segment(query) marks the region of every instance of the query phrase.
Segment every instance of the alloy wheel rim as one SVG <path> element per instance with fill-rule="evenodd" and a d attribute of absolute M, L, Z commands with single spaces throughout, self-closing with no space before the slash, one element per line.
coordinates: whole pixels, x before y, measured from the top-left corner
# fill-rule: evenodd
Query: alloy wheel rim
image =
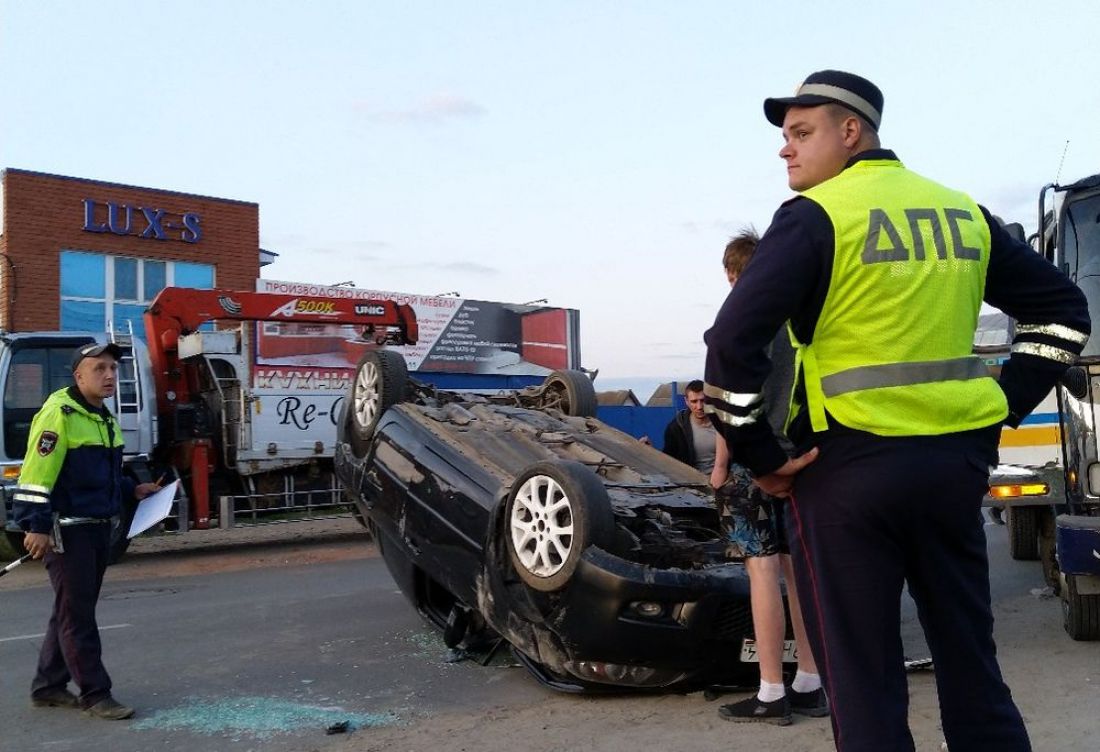
<path fill-rule="evenodd" d="M 510 524 L 510 532 L 513 548 L 522 566 L 531 574 L 542 577 L 551 577 L 565 566 L 573 545 L 574 520 L 571 501 L 565 491 L 557 481 L 547 475 L 535 475 L 524 482 L 517 492 L 513 503 Z"/>
<path fill-rule="evenodd" d="M 361 367 L 356 377 L 354 401 L 354 411 L 358 425 L 365 428 L 372 424 L 377 414 L 380 401 L 378 368 L 373 362 L 367 361 Z"/>

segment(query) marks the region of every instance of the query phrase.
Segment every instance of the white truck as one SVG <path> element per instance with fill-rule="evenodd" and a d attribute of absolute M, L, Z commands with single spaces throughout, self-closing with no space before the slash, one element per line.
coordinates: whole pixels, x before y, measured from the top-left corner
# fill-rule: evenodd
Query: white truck
<path fill-rule="evenodd" d="M 214 517 L 223 524 L 236 515 L 311 514 L 313 510 L 347 503 L 332 470 L 337 421 L 343 418 L 343 400 L 349 385 L 348 376 L 335 376 L 321 388 L 289 378 L 256 377 L 253 354 L 257 322 L 351 325 L 357 328 L 356 352 L 417 342 L 417 322 L 412 307 L 389 300 L 316 298 L 271 293 L 164 288 L 145 313 L 145 339 L 92 332 L 0 333 L 0 460 L 0 490 L 17 482 L 26 447 L 31 420 L 50 392 L 71 384 L 70 353 L 83 343 L 114 341 L 123 348 L 116 394 L 110 406 L 119 419 L 126 443 L 125 471 L 138 481 L 153 481 L 164 475 L 182 480 L 175 511 L 168 524 L 181 532 L 209 527 Z M 21 550 L 22 535 L 11 519 L 11 504 L 5 492 L 0 518 L 9 555 Z M 125 534 L 134 507 L 127 505 L 114 531 L 112 558 L 120 557 L 128 544 Z M 231 328 L 207 329 L 213 321 L 232 322 Z"/>
<path fill-rule="evenodd" d="M 1001 466 L 993 473 L 988 504 L 1004 510 L 1013 558 L 1040 560 L 1044 578 L 1061 599 L 1064 629 L 1074 640 L 1100 640 L 1100 451 L 1098 445 L 1100 374 L 1100 174 L 1067 185 L 1049 184 L 1040 191 L 1038 217 L 1040 230 L 1032 239 L 1032 245 L 1084 291 L 1092 320 L 1092 335 L 1076 364 L 1067 371 L 1056 388 L 1018 429 L 1004 429 L 1001 441 Z M 1012 338 L 1010 321 L 1006 337 L 985 351 L 994 368 L 1005 355 Z M 979 339 L 976 352 L 993 343 Z M 1055 199 L 1048 208 L 1047 199 L 1052 192 Z"/>

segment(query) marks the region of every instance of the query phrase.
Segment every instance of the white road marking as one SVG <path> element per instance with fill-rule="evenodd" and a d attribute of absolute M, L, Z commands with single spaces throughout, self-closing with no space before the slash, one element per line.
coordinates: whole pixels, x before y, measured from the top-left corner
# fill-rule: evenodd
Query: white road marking
<path fill-rule="evenodd" d="M 0 638 L 0 643 L 11 641 L 34 639 L 40 638 L 45 636 L 45 633 L 40 633 L 38 634 L 24 635 L 2 638 Z M 120 624 L 116 625 L 99 626 L 99 631 L 115 629 L 128 628 L 134 626 L 131 624 Z"/>

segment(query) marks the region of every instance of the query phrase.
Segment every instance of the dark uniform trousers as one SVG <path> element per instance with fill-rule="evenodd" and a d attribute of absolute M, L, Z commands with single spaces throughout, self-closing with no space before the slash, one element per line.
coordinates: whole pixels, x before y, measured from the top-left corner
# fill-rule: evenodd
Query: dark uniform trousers
<path fill-rule="evenodd" d="M 64 688 L 71 678 L 79 689 L 81 706 L 88 707 L 110 695 L 111 681 L 101 659 L 101 645 L 96 618 L 96 607 L 107 563 L 111 523 L 78 524 L 61 528 L 65 553 L 46 553 L 45 563 L 55 595 L 54 607 L 41 648 L 36 676 L 32 684 L 32 697 L 43 690 Z"/>
<path fill-rule="evenodd" d="M 988 482 L 988 461 L 934 437 L 882 438 L 829 432 L 819 435 L 820 457 L 798 474 L 787 521 L 798 591 L 812 648 L 831 703 L 835 743 L 839 752 L 912 752 L 915 746 L 907 725 L 908 693 L 900 631 L 900 601 L 904 583 L 915 601 L 934 664 L 944 733 L 951 752 L 1030 752 L 1029 737 L 996 663 L 985 538 L 980 506 Z"/>

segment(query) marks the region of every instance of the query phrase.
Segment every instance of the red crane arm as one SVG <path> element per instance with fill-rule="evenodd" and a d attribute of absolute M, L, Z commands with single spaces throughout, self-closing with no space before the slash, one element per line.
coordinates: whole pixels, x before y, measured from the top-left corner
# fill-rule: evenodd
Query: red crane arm
<path fill-rule="evenodd" d="M 415 313 L 409 305 L 382 299 L 333 298 L 275 293 L 167 287 L 158 294 L 144 314 L 147 341 L 158 385 L 158 403 L 165 408 L 164 393 L 167 389 L 179 390 L 177 346 L 179 336 L 196 331 L 204 323 L 221 320 L 321 323 L 362 326 L 364 337 L 380 344 L 408 345 L 417 343 L 418 331 Z"/>

